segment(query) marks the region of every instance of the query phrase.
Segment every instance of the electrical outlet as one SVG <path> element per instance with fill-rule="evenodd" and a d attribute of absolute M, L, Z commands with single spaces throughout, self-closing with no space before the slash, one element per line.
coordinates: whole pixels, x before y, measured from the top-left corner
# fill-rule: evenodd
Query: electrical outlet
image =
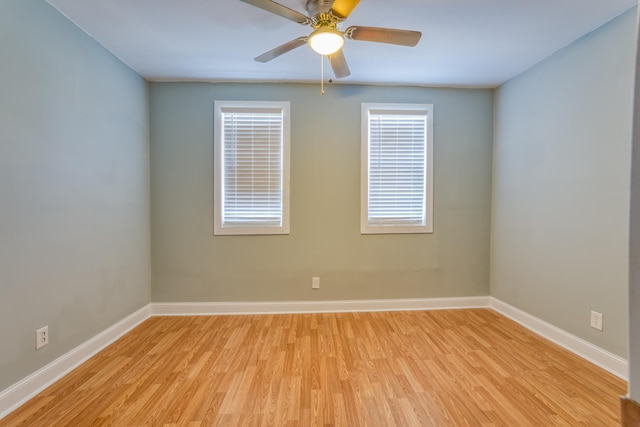
<path fill-rule="evenodd" d="M 36 349 L 39 349 L 49 343 L 49 339 L 48 326 L 44 326 L 44 327 L 37 330 L 36 331 Z"/>
<path fill-rule="evenodd" d="M 320 278 L 318 277 L 312 277 L 312 289 L 319 289 L 320 287 Z"/>
<path fill-rule="evenodd" d="M 595 329 L 602 331 L 603 329 L 603 317 L 602 313 L 591 311 L 591 315 L 590 326 Z"/>

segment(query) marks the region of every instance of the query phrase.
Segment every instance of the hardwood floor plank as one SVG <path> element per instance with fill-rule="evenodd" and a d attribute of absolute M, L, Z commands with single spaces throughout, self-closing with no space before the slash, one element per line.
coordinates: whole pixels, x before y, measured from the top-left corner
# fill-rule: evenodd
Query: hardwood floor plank
<path fill-rule="evenodd" d="M 625 382 L 547 341 L 489 309 L 410 312 L 178 317 L 157 317 L 149 319 L 1 421 L 0 426 L 126 426 L 149 425 L 184 426 L 456 426 L 619 426 L 621 419 L 617 398 L 626 392 Z"/>

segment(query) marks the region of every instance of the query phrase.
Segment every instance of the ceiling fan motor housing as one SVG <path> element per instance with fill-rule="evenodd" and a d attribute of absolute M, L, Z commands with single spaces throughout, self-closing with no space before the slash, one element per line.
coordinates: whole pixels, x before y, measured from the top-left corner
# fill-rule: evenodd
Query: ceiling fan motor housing
<path fill-rule="evenodd" d="M 309 17 L 314 18 L 315 21 L 316 16 L 322 14 L 326 14 L 330 11 L 332 6 L 334 2 L 333 0 L 308 0 L 306 4 L 306 9 Z"/>

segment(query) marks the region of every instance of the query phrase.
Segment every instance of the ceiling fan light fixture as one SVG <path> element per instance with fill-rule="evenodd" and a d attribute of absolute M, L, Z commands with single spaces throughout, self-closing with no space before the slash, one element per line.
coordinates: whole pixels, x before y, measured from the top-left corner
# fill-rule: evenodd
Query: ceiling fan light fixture
<path fill-rule="evenodd" d="M 325 26 L 317 29 L 309 36 L 308 42 L 312 49 L 319 54 L 324 55 L 332 55 L 344 46 L 344 37 L 342 33 L 334 28 Z"/>

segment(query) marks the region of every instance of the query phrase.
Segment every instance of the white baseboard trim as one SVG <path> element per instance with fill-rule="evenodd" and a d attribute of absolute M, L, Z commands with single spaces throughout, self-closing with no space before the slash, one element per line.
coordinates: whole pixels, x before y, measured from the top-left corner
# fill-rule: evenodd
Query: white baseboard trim
<path fill-rule="evenodd" d="M 6 389 L 0 392 L 0 420 L 59 379 L 71 371 L 145 320 L 150 317 L 150 306 L 147 305 L 63 355 Z"/>
<path fill-rule="evenodd" d="M 151 315 L 156 316 L 220 315 L 257 314 L 283 314 L 308 313 L 354 312 L 397 311 L 447 309 L 480 308 L 489 308 L 490 297 L 486 296 L 478 297 L 407 299 L 360 300 L 295 301 L 249 302 L 159 303 L 151 303 Z"/>
<path fill-rule="evenodd" d="M 627 360 L 567 332 L 534 316 L 493 297 L 490 297 L 490 307 L 501 314 L 513 320 L 537 334 L 555 343 L 626 381 L 628 380 L 629 365 Z"/>

